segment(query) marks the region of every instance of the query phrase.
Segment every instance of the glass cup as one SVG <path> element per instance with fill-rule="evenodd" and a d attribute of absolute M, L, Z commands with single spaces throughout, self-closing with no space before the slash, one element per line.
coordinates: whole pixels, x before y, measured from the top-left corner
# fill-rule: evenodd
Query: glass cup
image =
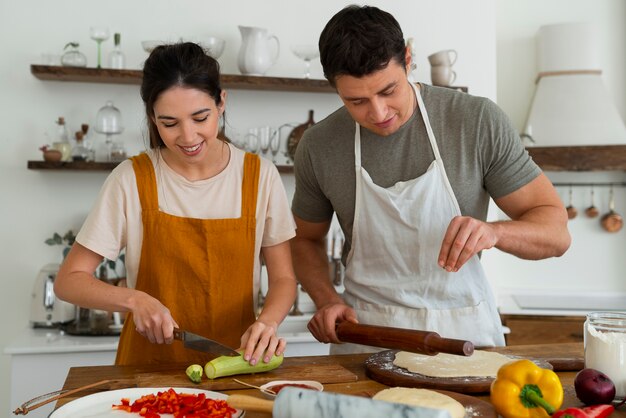
<path fill-rule="evenodd" d="M 607 375 L 614 382 L 616 389 L 616 399 L 620 400 L 626 398 L 626 312 L 590 312 L 587 316 L 584 327 L 585 368 L 595 369 Z"/>

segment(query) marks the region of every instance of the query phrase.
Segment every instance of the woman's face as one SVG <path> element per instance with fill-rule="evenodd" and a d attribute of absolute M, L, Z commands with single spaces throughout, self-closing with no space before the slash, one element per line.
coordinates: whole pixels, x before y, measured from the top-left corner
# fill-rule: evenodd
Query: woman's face
<path fill-rule="evenodd" d="M 154 113 L 153 120 L 166 147 L 168 156 L 174 159 L 175 164 L 193 164 L 204 160 L 221 141 L 217 138 L 219 117 L 223 113 L 225 100 L 225 92 L 223 91 L 220 106 L 216 105 L 215 100 L 205 92 L 194 88 L 175 86 L 163 92 L 154 103 L 153 109 Z"/>

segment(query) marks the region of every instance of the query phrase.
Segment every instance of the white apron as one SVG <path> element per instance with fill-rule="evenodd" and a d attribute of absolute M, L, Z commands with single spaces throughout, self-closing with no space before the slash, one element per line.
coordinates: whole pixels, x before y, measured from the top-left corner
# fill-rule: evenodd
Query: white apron
<path fill-rule="evenodd" d="M 494 298 L 478 257 L 474 255 L 457 273 L 449 273 L 438 265 L 438 257 L 442 241 L 450 221 L 461 212 L 445 170 L 423 101 L 416 87 L 412 84 L 435 157 L 427 172 L 420 177 L 385 188 L 376 185 L 361 164 L 360 126 L 356 123 L 355 144 L 356 197 L 351 249 L 346 262 L 344 300 L 355 309 L 359 323 L 438 332 L 443 337 L 470 340 L 477 346 L 504 346 L 504 337 Z M 332 344 L 331 354 L 342 354 L 377 351 L 382 349 L 353 344 Z"/>

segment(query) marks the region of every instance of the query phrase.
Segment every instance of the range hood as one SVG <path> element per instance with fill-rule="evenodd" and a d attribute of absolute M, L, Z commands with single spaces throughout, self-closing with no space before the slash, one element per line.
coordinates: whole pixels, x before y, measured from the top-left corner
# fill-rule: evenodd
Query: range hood
<path fill-rule="evenodd" d="M 526 123 L 521 136 L 528 146 L 626 145 L 626 127 L 602 80 L 602 73 L 597 55 L 596 29 L 589 23 L 565 23 L 543 26 L 539 29 L 538 40 L 538 53 L 539 71 L 536 81 L 536 88 L 531 104 Z"/>

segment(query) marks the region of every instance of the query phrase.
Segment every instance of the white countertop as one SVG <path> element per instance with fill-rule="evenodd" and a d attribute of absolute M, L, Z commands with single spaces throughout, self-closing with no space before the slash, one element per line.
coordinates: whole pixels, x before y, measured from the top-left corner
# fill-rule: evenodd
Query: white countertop
<path fill-rule="evenodd" d="M 66 334 L 57 329 L 26 328 L 11 341 L 3 350 L 4 354 L 14 355 L 60 353 L 109 351 L 117 351 L 119 336 L 75 336 Z M 312 314 L 306 314 L 302 316 L 287 317 L 279 330 L 279 335 L 289 343 L 296 343 L 315 342 L 314 338 L 305 327 Z"/>
<path fill-rule="evenodd" d="M 117 351 L 119 336 L 76 336 L 68 335 L 57 329 L 26 328 L 8 345 L 4 349 L 4 354 L 16 355 L 31 354 L 63 353 L 78 352 Z"/>
<path fill-rule="evenodd" d="M 519 315 L 574 316 L 584 316 L 593 311 L 626 311 L 626 292 L 611 292 L 564 290 L 534 289 L 498 289 L 498 306 L 500 314 Z"/>

